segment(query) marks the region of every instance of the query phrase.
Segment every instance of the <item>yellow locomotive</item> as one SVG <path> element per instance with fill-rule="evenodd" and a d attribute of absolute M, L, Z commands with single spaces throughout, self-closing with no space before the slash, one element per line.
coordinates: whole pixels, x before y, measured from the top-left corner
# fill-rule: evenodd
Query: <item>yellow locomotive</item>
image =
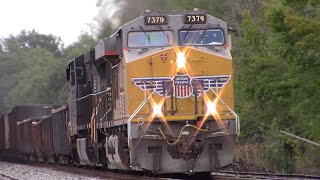
<path fill-rule="evenodd" d="M 208 14 L 203 11 L 148 11 L 141 16 L 122 26 L 114 34 L 97 45 L 96 48 L 70 61 L 67 67 L 67 72 L 70 83 L 70 114 L 69 131 L 70 142 L 73 146 L 73 159 L 84 165 L 103 165 L 113 169 L 147 171 L 151 171 L 155 173 L 182 173 L 211 172 L 232 163 L 236 140 L 240 129 L 238 116 L 234 111 L 233 78 L 232 59 L 230 52 L 231 41 L 228 32 L 227 23 Z"/>

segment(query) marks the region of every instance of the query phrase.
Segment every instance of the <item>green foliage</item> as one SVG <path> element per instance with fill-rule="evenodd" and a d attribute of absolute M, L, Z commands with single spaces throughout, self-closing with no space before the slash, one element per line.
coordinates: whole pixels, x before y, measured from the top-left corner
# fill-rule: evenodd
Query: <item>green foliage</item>
<path fill-rule="evenodd" d="M 279 53 L 281 53 L 281 58 L 285 59 L 288 63 L 289 68 L 288 71 L 289 76 L 288 83 L 293 84 L 291 89 L 292 95 L 290 98 L 292 101 L 288 114 L 297 120 L 297 124 L 291 124 L 294 130 L 301 135 L 316 140 L 320 140 L 320 129 L 319 118 L 320 114 L 318 110 L 320 97 L 319 86 L 320 88 L 320 81 L 316 77 L 320 69 L 319 62 L 320 55 L 319 51 L 320 43 L 320 39 L 318 35 L 320 28 L 320 23 L 317 17 L 313 16 L 309 16 L 309 13 L 314 14 L 315 11 L 320 11 L 320 9 L 315 6 L 313 12 L 306 12 L 305 10 L 310 8 L 314 1 L 302 1 L 299 3 L 294 4 L 291 2 L 284 1 L 281 7 L 274 11 L 271 9 L 268 17 L 274 17 L 282 9 L 282 19 L 270 18 L 270 24 L 282 24 L 283 28 L 282 29 L 271 27 L 275 34 L 280 35 L 282 46 L 288 47 Z"/>
<path fill-rule="evenodd" d="M 53 54 L 44 49 L 40 48 L 36 48 L 26 52 L 22 54 L 23 58 L 20 63 L 24 64 L 24 68 L 21 72 L 17 73 L 16 85 L 11 90 L 8 95 L 5 99 L 6 105 L 10 107 L 14 106 L 18 104 L 40 104 L 55 103 L 59 103 L 55 97 L 58 97 L 59 92 L 65 83 L 65 76 L 62 77 L 63 73 L 63 60 L 55 59 Z"/>
<path fill-rule="evenodd" d="M 50 103 L 55 104 L 63 104 L 67 102 L 68 98 L 68 90 L 64 66 L 66 65 L 69 60 L 82 54 L 95 46 L 97 42 L 92 37 L 87 34 L 84 34 L 79 37 L 79 41 L 65 48 L 64 49 L 60 39 L 51 35 L 40 34 L 34 31 L 29 32 L 23 31 L 16 36 L 11 36 L 0 41 L 1 46 L 0 57 L 0 112 L 3 112 L 16 105 L 31 104 L 46 104 Z"/>
<path fill-rule="evenodd" d="M 236 61 L 236 73 L 238 92 L 241 96 L 246 105 L 245 107 L 238 107 L 241 115 L 243 124 L 253 128 L 244 132 L 243 136 L 247 137 L 254 132 L 263 134 L 271 128 L 270 122 L 276 122 L 279 129 L 286 129 L 316 140 L 320 140 L 319 125 L 318 120 L 319 112 L 317 112 L 319 105 L 319 90 L 320 84 L 318 79 L 314 78 L 319 70 L 319 62 L 320 56 L 319 52 L 320 42 L 317 33 L 320 29 L 320 22 L 314 18 L 307 15 L 303 15 L 300 11 L 302 5 L 298 4 L 300 8 L 289 6 L 292 4 L 285 1 L 270 1 L 268 8 L 262 12 L 262 18 L 258 21 L 251 17 L 248 11 L 244 12 L 242 24 L 243 37 L 241 40 L 241 46 L 239 56 L 239 61 Z M 311 6 L 310 1 L 302 3 L 306 6 Z"/>
<path fill-rule="evenodd" d="M 290 87 L 285 83 L 287 78 L 287 66 L 286 61 L 281 60 L 278 55 L 274 53 L 278 51 L 277 41 L 269 36 L 268 32 L 263 32 L 262 29 L 264 29 L 262 21 L 256 22 L 251 18 L 249 12 L 245 11 L 244 14 L 244 19 L 242 23 L 243 37 L 241 41 L 241 45 L 239 59 L 236 63 L 236 76 L 237 82 L 236 86 L 237 91 L 242 97 L 246 105 L 245 107 L 241 106 L 239 108 L 240 117 L 242 117 L 242 127 L 243 125 L 245 130 L 242 136 L 247 137 L 251 136 L 260 137 L 269 129 L 270 121 L 279 121 L 280 119 L 287 118 L 287 116 L 284 112 L 288 111 L 287 106 L 290 100 L 289 97 L 291 93 L 286 90 Z"/>
<path fill-rule="evenodd" d="M 3 50 L 7 52 L 8 53 L 15 52 L 19 52 L 24 50 L 28 50 L 36 48 L 43 48 L 55 54 L 55 55 L 59 55 L 60 51 L 59 52 L 59 47 L 61 44 L 61 39 L 56 37 L 52 35 L 48 35 L 40 34 L 38 33 L 34 30 L 27 32 L 23 29 L 18 36 L 12 36 L 12 35 L 7 38 L 2 39 Z"/>
<path fill-rule="evenodd" d="M 280 172 L 292 172 L 296 171 L 303 166 L 300 159 L 307 159 L 311 161 L 306 154 L 302 146 L 297 146 L 302 142 L 295 142 L 283 136 L 278 136 L 278 130 L 285 130 L 300 136 L 319 142 L 320 138 L 320 125 L 319 121 L 320 115 L 319 107 L 320 103 L 320 81 L 317 77 L 320 71 L 319 61 L 320 57 L 319 49 L 320 43 L 318 33 L 320 29 L 319 12 L 319 3 L 310 0 L 298 1 L 294 1 L 280 0 L 282 1 L 270 0 L 265 8 L 261 8 L 261 18 L 254 18 L 249 11 L 245 11 L 243 15 L 244 19 L 241 24 L 243 36 L 240 41 L 241 45 L 235 61 L 236 73 L 236 84 L 237 96 L 241 96 L 241 102 L 237 102 L 237 110 L 240 114 L 242 125 L 242 131 L 241 140 L 246 142 L 259 141 L 267 144 L 264 153 L 265 157 L 270 165 Z M 316 166 L 319 167 L 316 163 L 312 163 Z"/>
<path fill-rule="evenodd" d="M 92 48 L 94 48 L 98 42 L 92 37 L 87 34 L 83 34 L 78 38 L 78 42 L 76 42 L 72 44 L 63 50 L 64 59 L 69 60 L 78 56 L 84 53 Z"/>

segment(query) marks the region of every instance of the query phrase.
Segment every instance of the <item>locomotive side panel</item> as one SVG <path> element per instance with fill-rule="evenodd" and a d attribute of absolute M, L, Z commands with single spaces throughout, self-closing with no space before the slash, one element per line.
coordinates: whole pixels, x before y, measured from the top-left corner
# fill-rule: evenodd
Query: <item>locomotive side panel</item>
<path fill-rule="evenodd" d="M 78 134 L 77 121 L 78 114 L 77 109 L 77 101 L 76 101 L 78 97 L 76 74 L 76 70 L 75 59 L 72 59 L 68 64 L 66 68 L 67 74 L 67 78 L 69 82 L 69 105 L 70 127 L 70 133 L 72 136 Z"/>

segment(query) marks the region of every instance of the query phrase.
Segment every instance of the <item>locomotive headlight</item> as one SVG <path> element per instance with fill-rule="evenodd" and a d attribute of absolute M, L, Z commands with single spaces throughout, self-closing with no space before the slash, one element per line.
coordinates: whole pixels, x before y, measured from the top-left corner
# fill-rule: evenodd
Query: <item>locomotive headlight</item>
<path fill-rule="evenodd" d="M 215 114 L 217 114 L 216 105 L 216 101 L 210 102 L 212 101 L 208 101 L 207 104 L 207 114 L 217 115 Z"/>
<path fill-rule="evenodd" d="M 186 58 L 184 53 L 182 52 L 178 52 L 177 55 L 177 67 L 178 69 L 185 68 Z"/>
<path fill-rule="evenodd" d="M 161 116 L 162 114 L 162 108 L 161 104 L 154 104 L 153 109 L 153 115 L 156 116 Z"/>

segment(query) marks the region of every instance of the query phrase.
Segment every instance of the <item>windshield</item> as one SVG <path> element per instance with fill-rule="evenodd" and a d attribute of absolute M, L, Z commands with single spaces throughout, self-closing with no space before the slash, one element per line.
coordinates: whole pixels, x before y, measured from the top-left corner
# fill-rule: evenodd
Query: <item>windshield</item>
<path fill-rule="evenodd" d="M 129 32 L 128 37 L 128 46 L 131 47 L 143 47 L 162 46 L 169 46 L 173 44 L 173 32 L 171 31 L 147 31 L 145 32 Z"/>
<path fill-rule="evenodd" d="M 179 33 L 179 40 L 181 45 L 223 45 L 224 43 L 224 35 L 222 29 L 208 29 L 206 30 L 181 30 Z"/>

